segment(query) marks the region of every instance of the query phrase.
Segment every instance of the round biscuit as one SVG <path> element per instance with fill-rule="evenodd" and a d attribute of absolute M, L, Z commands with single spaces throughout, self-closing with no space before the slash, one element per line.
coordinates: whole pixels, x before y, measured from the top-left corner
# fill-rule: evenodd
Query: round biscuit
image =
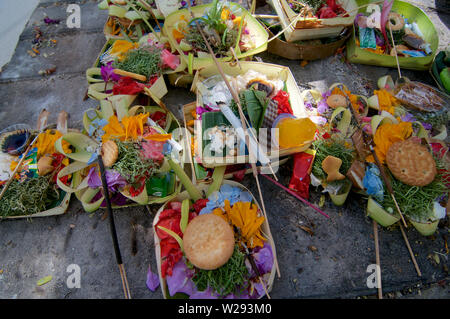
<path fill-rule="evenodd" d="M 389 169 L 396 178 L 407 185 L 416 186 L 425 186 L 431 183 L 434 179 L 437 173 L 436 164 L 432 156 L 429 152 L 426 147 L 411 140 L 407 140 L 394 143 L 390 146 L 386 155 L 386 162 Z"/>

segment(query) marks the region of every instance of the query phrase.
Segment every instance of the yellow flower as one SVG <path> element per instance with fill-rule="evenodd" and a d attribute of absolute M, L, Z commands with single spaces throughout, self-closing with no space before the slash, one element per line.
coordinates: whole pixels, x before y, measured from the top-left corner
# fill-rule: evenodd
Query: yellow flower
<path fill-rule="evenodd" d="M 264 216 L 258 216 L 258 208 L 256 204 L 248 202 L 237 202 L 231 208 L 229 200 L 224 200 L 224 211 L 220 208 L 215 209 L 212 213 L 223 218 L 232 225 L 237 227 L 239 229 L 242 239 L 249 248 L 262 247 L 266 239 L 261 234 L 261 226 L 264 221 Z"/>
<path fill-rule="evenodd" d="M 165 141 L 171 139 L 171 134 L 149 134 L 144 137 L 144 126 L 147 122 L 149 114 L 145 113 L 146 114 L 140 114 L 133 116 L 124 116 L 120 123 L 116 115 L 111 116 L 108 121 L 108 124 L 102 129 L 106 132 L 102 137 L 102 141 L 105 142 L 111 139 L 118 139 L 122 141 L 129 140 L 133 140 L 135 141 L 142 137 L 147 140 L 160 141 Z"/>
<path fill-rule="evenodd" d="M 377 95 L 380 109 L 380 111 L 386 111 L 393 115 L 394 115 L 395 107 L 399 104 L 396 98 L 390 93 L 386 90 L 384 89 L 380 89 L 382 90 L 374 90 L 374 94 Z"/>
<path fill-rule="evenodd" d="M 344 91 L 338 87 L 335 87 L 332 92 L 331 94 L 335 94 L 340 95 L 346 97 L 346 95 L 347 95 L 349 99 L 354 110 L 359 114 L 358 96 L 351 94 L 351 92 L 347 90 L 344 90 Z"/>
<path fill-rule="evenodd" d="M 226 20 L 228 20 L 230 14 L 230 10 L 228 8 L 224 8 L 221 13 L 221 19 L 225 21 Z"/>
<path fill-rule="evenodd" d="M 123 127 L 119 121 L 116 115 L 112 115 L 108 120 L 108 124 L 102 129 L 106 132 L 105 133 L 102 137 L 102 141 L 105 142 L 108 140 L 113 139 L 118 139 L 124 142 L 126 134 L 125 131 Z"/>
<path fill-rule="evenodd" d="M 376 130 L 374 138 L 374 142 L 376 146 L 374 148 L 375 152 L 381 163 L 384 163 L 386 159 L 386 155 L 389 148 L 392 144 L 396 142 L 405 140 L 412 135 L 412 123 L 408 122 L 400 122 L 399 124 L 395 124 L 387 123 L 382 125 Z M 366 160 L 369 162 L 374 162 L 374 158 L 371 154 Z"/>
<path fill-rule="evenodd" d="M 39 159 L 43 156 L 47 154 L 52 154 L 56 152 L 55 147 L 55 143 L 63 134 L 57 130 L 49 129 L 39 135 L 35 144 L 36 149 L 37 147 L 37 159 Z M 65 153 L 71 153 L 70 147 L 68 142 L 62 140 L 62 146 Z"/>

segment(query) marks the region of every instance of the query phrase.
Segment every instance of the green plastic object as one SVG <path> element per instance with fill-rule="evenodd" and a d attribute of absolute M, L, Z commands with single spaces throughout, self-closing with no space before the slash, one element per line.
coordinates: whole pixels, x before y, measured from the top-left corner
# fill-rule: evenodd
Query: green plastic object
<path fill-rule="evenodd" d="M 439 39 L 438 34 L 434 25 L 427 15 L 419 8 L 411 4 L 401 1 L 394 1 L 392 11 L 400 14 L 407 18 L 410 23 L 416 22 L 424 36 L 424 40 L 429 43 L 432 50 L 432 54 L 425 57 L 398 57 L 400 67 L 405 69 L 422 70 L 429 70 L 431 67 L 439 45 Z M 356 63 L 373 65 L 396 68 L 397 66 L 395 56 L 377 54 L 360 48 L 356 43 L 356 39 L 355 28 L 353 28 L 353 33 L 347 44 L 347 60 L 352 63 Z M 371 2 L 373 2 L 368 0 L 358 0 L 358 6 L 362 6 Z M 362 7 L 359 12 L 364 12 L 367 7 Z"/>
<path fill-rule="evenodd" d="M 175 191 L 175 178 L 174 173 L 170 172 L 168 173 L 159 174 L 147 180 L 146 185 L 147 192 L 149 196 L 163 197 L 167 196 Z"/>

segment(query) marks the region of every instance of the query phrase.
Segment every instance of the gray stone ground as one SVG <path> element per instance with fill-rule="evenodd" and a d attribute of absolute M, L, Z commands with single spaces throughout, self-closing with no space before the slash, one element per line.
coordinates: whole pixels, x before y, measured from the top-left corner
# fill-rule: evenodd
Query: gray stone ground
<path fill-rule="evenodd" d="M 80 129 L 83 110 L 97 105 L 93 100 L 82 101 L 86 91 L 85 70 L 92 65 L 105 41 L 102 31 L 107 13 L 96 10 L 96 1 L 43 1 L 36 9 L 22 34 L 13 58 L 0 75 L 0 128 L 15 123 L 35 124 L 39 111 L 44 107 L 53 112 L 52 122 L 58 111 L 64 109 L 69 113 L 71 126 Z M 351 195 L 343 207 L 335 207 L 328 198 L 323 208 L 331 218 L 324 218 L 263 178 L 261 182 L 270 224 L 276 245 L 282 278 L 276 278 L 271 294 L 272 298 L 372 298 L 378 291 L 366 287 L 367 265 L 375 263 L 372 221 L 365 216 L 365 203 L 359 196 Z M 102 219 L 102 212 L 87 214 L 74 198 L 66 214 L 55 217 L 0 222 L 0 298 L 123 298 L 119 273 L 116 264 L 107 221 Z M 383 289 L 386 298 L 449 298 L 448 251 L 445 244 L 449 237 L 448 218 L 440 224 L 436 235 L 426 238 L 410 227 L 407 234 L 423 275 L 418 278 L 398 228 L 388 229 L 379 228 Z M 153 293 L 146 288 L 145 282 L 148 268 L 156 271 L 152 226 L 152 220 L 158 206 L 121 209 L 115 212 L 118 236 L 133 298 L 162 298 L 160 289 Z M 396 79 L 396 70 L 379 67 L 347 64 L 338 56 L 310 63 L 303 68 L 299 66 L 299 61 L 288 61 L 264 52 L 260 56 L 264 61 L 289 66 L 299 84 L 324 89 L 334 82 L 344 82 L 353 92 L 369 95 L 375 86 L 377 77 L 390 73 Z M 441 50 L 449 44 L 450 7 L 443 1 L 421 1 L 439 32 Z M 70 3 L 78 3 L 81 7 L 81 29 L 68 29 L 63 22 L 56 26 L 45 26 L 42 20 L 45 13 L 51 18 L 67 19 L 66 7 Z M 182 105 L 194 100 L 194 95 L 181 88 L 171 88 L 164 101 L 180 119 Z M 43 48 L 40 56 L 33 58 L 28 55 L 35 25 L 40 27 L 45 37 L 58 40 L 56 47 Z M 81 269 L 81 289 L 67 289 L 67 266 L 71 264 L 78 264 Z M 429 83 L 433 81 L 427 72 L 404 71 L 406 76 Z M 289 163 L 279 171 L 280 182 L 286 185 L 289 181 L 291 172 Z M 132 223 L 136 223 L 137 255 L 131 254 L 131 235 Z M 255 183 L 251 177 L 246 177 L 243 183 L 257 195 Z M 50 76 L 41 76 L 37 72 L 54 66 L 58 69 Z M 53 276 L 52 281 L 38 288 L 37 280 L 49 275 Z M 321 194 L 312 189 L 310 201 L 317 204 Z M 314 233 L 312 237 L 301 229 L 300 225 L 312 226 Z"/>

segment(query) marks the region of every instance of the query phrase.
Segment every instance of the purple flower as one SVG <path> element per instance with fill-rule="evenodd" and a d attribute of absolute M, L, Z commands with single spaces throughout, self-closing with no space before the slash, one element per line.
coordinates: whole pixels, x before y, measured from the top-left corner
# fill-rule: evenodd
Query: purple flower
<path fill-rule="evenodd" d="M 185 263 L 184 259 L 181 259 L 173 268 L 172 276 L 167 276 L 166 281 L 170 296 L 172 296 L 179 292 L 180 293 L 184 293 L 190 296 L 194 295 L 197 291 L 197 290 L 191 279 L 193 272 L 191 269 L 189 269 Z"/>
<path fill-rule="evenodd" d="M 414 122 L 418 120 L 412 115 L 413 114 L 408 113 L 407 113 L 401 117 L 401 121 L 406 122 Z"/>
<path fill-rule="evenodd" d="M 319 103 L 317 109 L 317 110 L 319 114 L 323 114 L 327 112 L 329 109 L 328 105 L 327 104 L 325 99 L 322 99 Z"/>
<path fill-rule="evenodd" d="M 431 124 L 425 122 L 421 122 L 422 125 L 425 129 L 430 131 L 431 129 L 432 131 L 432 124 Z"/>
<path fill-rule="evenodd" d="M 333 91 L 329 90 L 324 93 L 322 93 L 322 97 L 325 99 L 326 99 L 333 93 L 331 92 Z"/>
<path fill-rule="evenodd" d="M 305 102 L 305 107 L 310 111 L 314 110 L 313 109 L 313 106 L 311 102 Z"/>
<path fill-rule="evenodd" d="M 273 265 L 274 261 L 273 256 L 272 249 L 269 243 L 265 242 L 263 247 L 261 249 L 260 247 L 256 248 L 254 254 L 253 252 L 253 257 L 256 265 L 261 275 L 271 272 Z M 248 260 L 246 260 L 246 265 L 250 275 L 250 277 L 256 276 Z"/>
<path fill-rule="evenodd" d="M 206 105 L 204 106 L 199 106 L 196 108 L 196 112 L 199 120 L 201 120 L 202 117 L 200 116 L 204 113 L 213 111 L 215 110 L 210 107 L 211 106 Z"/>
<path fill-rule="evenodd" d="M 101 73 L 102 79 L 106 82 L 112 81 L 117 82 L 120 78 L 121 76 L 117 74 L 114 73 L 114 69 L 112 66 L 112 61 L 109 61 L 106 66 L 101 66 Z"/>
<path fill-rule="evenodd" d="M 158 287 L 159 285 L 160 284 L 158 275 L 157 275 L 151 271 L 151 270 L 150 266 L 148 270 L 146 284 L 149 289 L 154 292 Z"/>
<path fill-rule="evenodd" d="M 127 183 L 126 181 L 117 171 L 113 170 L 106 170 L 106 180 L 108 187 L 108 188 L 111 192 L 115 192 L 121 187 L 126 185 Z M 102 182 L 99 174 L 96 167 L 92 167 L 89 172 L 88 177 L 88 186 L 91 188 L 97 188 L 102 187 Z"/>

